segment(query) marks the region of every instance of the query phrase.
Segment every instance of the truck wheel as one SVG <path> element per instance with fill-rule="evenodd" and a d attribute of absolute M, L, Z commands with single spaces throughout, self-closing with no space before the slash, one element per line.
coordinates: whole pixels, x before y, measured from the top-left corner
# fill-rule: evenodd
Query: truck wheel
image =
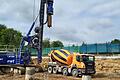
<path fill-rule="evenodd" d="M 53 73 L 56 74 L 58 73 L 56 72 L 58 72 L 56 67 L 53 67 Z"/>
<path fill-rule="evenodd" d="M 53 70 L 52 66 L 49 66 L 48 69 L 48 73 L 50 73 L 51 74 Z"/>
<path fill-rule="evenodd" d="M 73 69 L 72 72 L 72 76 L 77 77 L 78 77 L 78 70 L 77 69 Z"/>
<path fill-rule="evenodd" d="M 63 72 L 62 70 L 63 74 L 63 75 L 68 76 L 69 72 L 68 74 L 68 69 L 67 68 L 63 68 Z"/>

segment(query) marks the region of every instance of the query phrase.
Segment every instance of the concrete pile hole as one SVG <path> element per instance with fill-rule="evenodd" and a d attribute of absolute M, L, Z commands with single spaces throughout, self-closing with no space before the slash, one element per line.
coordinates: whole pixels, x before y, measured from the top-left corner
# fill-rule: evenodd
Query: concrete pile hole
<path fill-rule="evenodd" d="M 82 78 L 82 80 L 92 80 L 91 76 L 87 75 L 83 75 Z"/>
<path fill-rule="evenodd" d="M 26 67 L 26 69 L 25 80 L 33 80 L 36 79 L 32 76 L 35 74 L 35 67 Z"/>

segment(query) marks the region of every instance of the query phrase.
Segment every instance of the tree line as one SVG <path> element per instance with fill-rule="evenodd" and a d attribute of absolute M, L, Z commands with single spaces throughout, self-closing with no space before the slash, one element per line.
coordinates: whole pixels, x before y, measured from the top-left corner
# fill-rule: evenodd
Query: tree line
<path fill-rule="evenodd" d="M 7 28 L 7 26 L 0 24 L 0 45 L 13 45 L 17 47 L 19 46 L 21 39 L 22 35 L 21 32 L 18 31 L 13 29 L 14 28 Z"/>
<path fill-rule="evenodd" d="M 0 24 L 0 45 L 14 45 L 17 49 L 19 47 L 22 36 L 22 33 L 19 31 L 15 30 L 12 28 L 7 28 L 7 26 L 5 25 Z M 57 47 L 63 47 L 64 46 L 62 42 L 60 41 L 59 40 L 50 42 L 50 39 L 47 39 L 47 38 L 43 40 L 43 48 Z"/>
<path fill-rule="evenodd" d="M 44 48 L 57 47 L 64 47 L 63 43 L 60 41 L 59 40 L 50 42 L 50 40 L 51 39 L 47 38 L 43 40 L 43 48 Z"/>
<path fill-rule="evenodd" d="M 0 24 L 0 45 L 14 45 L 17 49 L 19 47 L 22 36 L 22 33 L 19 31 L 15 30 L 12 28 L 7 28 L 7 26 L 5 25 Z M 59 40 L 55 41 L 49 41 L 51 40 L 47 38 L 43 40 L 43 48 L 57 47 L 64 47 L 63 43 L 61 43 L 63 42 Z M 120 40 L 119 39 L 115 39 L 110 42 L 110 43 L 117 44 L 115 43 L 120 43 Z"/>

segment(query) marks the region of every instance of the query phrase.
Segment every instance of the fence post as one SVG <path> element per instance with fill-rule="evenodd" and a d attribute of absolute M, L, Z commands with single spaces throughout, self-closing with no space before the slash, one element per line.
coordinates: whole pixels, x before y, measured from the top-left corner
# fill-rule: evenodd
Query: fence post
<path fill-rule="evenodd" d="M 87 44 L 86 45 L 86 55 L 88 53 Z"/>
<path fill-rule="evenodd" d="M 119 54 L 120 52 L 120 42 L 119 44 Z"/>
<path fill-rule="evenodd" d="M 98 55 L 98 46 L 96 42 L 95 46 L 96 50 L 96 54 Z"/>

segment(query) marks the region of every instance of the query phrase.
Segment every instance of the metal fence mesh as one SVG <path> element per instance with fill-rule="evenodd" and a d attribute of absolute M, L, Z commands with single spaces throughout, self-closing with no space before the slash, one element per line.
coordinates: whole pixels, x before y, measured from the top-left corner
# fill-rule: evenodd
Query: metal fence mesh
<path fill-rule="evenodd" d="M 110 53 L 115 54 L 113 53 L 117 54 L 115 53 L 119 54 L 120 52 L 120 44 L 114 44 L 108 43 L 105 43 L 101 44 L 84 44 L 80 46 L 74 46 L 60 47 L 45 48 L 44 47 L 42 55 L 45 56 L 47 56 L 50 51 L 55 49 L 59 49 L 57 50 L 61 49 L 65 49 L 71 52 L 85 53 L 90 54 L 105 54 Z M 0 45 L 0 51 L 11 51 L 15 52 L 16 50 L 16 54 L 18 49 L 15 48 L 15 46 L 11 45 Z M 31 48 L 31 52 L 32 56 L 37 56 L 37 51 L 35 49 Z"/>

